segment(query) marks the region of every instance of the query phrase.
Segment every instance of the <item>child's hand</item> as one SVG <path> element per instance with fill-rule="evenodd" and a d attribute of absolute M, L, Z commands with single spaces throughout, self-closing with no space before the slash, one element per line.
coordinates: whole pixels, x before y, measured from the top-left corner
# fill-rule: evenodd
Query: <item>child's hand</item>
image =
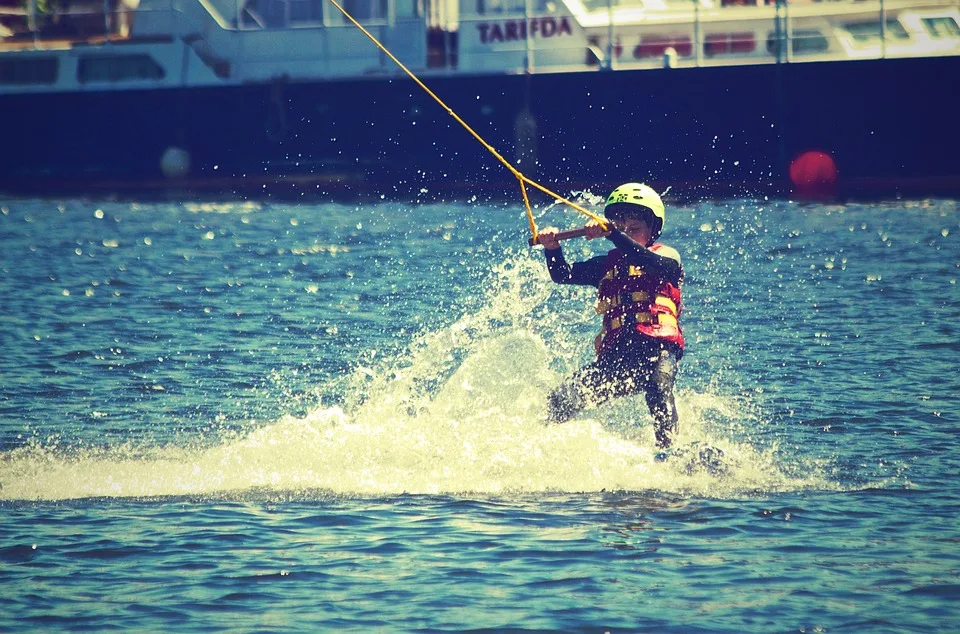
<path fill-rule="evenodd" d="M 555 235 L 558 233 L 558 229 L 554 227 L 547 227 L 538 233 L 537 242 L 542 245 L 546 249 L 551 250 L 560 248 L 560 244 Z"/>
<path fill-rule="evenodd" d="M 591 220 L 585 227 L 587 231 L 586 236 L 587 239 L 593 239 L 605 236 L 609 234 L 609 231 L 605 229 L 595 220 Z"/>

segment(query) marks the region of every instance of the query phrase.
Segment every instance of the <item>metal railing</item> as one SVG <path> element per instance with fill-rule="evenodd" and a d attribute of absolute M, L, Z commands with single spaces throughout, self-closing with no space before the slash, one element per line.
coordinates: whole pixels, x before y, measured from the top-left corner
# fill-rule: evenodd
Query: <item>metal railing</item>
<path fill-rule="evenodd" d="M 596 0 L 588 5 L 581 0 L 562 0 L 571 13 L 548 9 L 516 13 L 494 12 L 481 5 L 473 15 L 460 15 L 461 60 L 468 62 L 462 67 L 469 71 L 469 60 L 484 57 L 482 69 L 514 67 L 519 72 L 566 70 L 584 64 L 600 71 L 622 68 L 708 66 L 747 63 L 776 63 L 937 55 L 960 55 L 960 3 L 956 0 L 845 0 L 788 3 L 784 0 L 720 6 L 721 2 L 668 2 L 659 9 L 647 9 L 637 2 L 619 3 L 614 0 Z M 570 14 L 586 32 L 586 43 L 578 38 L 543 40 L 531 46 L 530 40 L 512 42 L 510 37 L 490 37 L 495 25 L 513 19 L 529 24 L 542 19 L 560 19 Z M 925 18 L 923 11 L 942 14 L 943 18 Z M 481 37 L 475 37 L 471 48 L 471 30 L 482 30 Z M 941 19 L 945 22 L 941 29 L 932 22 Z"/>
<path fill-rule="evenodd" d="M 936 35 L 937 25 L 925 22 L 908 34 L 898 12 L 913 8 L 945 6 L 956 14 L 960 1 L 912 2 L 908 0 L 840 1 L 818 2 L 823 17 L 838 11 L 860 10 L 845 28 L 816 29 L 809 26 L 813 14 L 799 11 L 804 5 L 778 0 L 770 5 L 715 7 L 701 1 L 667 2 L 667 10 L 681 17 L 670 21 L 675 39 L 664 39 L 663 21 L 616 23 L 617 12 L 632 5 L 596 0 L 588 13 L 594 20 L 606 13 L 609 21 L 588 28 L 586 41 L 577 37 L 547 46 L 531 37 L 487 47 L 471 45 L 466 35 L 481 22 L 509 18 L 530 21 L 551 14 L 551 5 L 540 0 L 514 0 L 510 12 L 459 14 L 458 43 L 444 53 L 458 58 L 461 71 L 527 72 L 573 68 L 607 69 L 666 66 L 705 66 L 741 63 L 778 63 L 848 58 L 869 58 L 926 54 L 960 54 L 960 28 L 955 20 Z M 236 13 L 227 17 L 214 0 L 190 0 L 182 8 L 174 2 L 139 6 L 139 0 L 72 0 L 69 11 L 58 9 L 57 0 L 25 0 L 21 8 L 0 7 L 0 16 L 7 32 L 0 32 L 0 49 L 38 47 L 45 41 L 74 38 L 108 42 L 136 37 L 200 38 L 215 54 L 239 63 L 261 64 L 255 53 L 244 55 L 247 37 L 223 37 L 226 33 L 257 32 L 266 39 L 274 29 L 318 29 L 341 37 L 353 27 L 333 15 L 324 0 L 318 21 L 297 19 L 289 0 L 260 0 L 260 6 L 288 7 L 274 22 L 259 16 L 248 0 L 222 0 L 236 3 Z M 386 12 L 371 12 L 364 21 L 388 36 L 398 27 L 395 0 L 388 0 Z M 399 16 L 409 28 L 397 32 L 394 43 L 414 33 L 409 26 L 429 12 L 430 2 L 422 11 L 415 1 L 410 11 Z M 303 61 L 299 38 L 291 40 L 286 53 L 290 60 Z M 414 67 L 439 67 L 450 73 L 457 64 L 427 65 L 428 49 L 421 64 L 414 60 Z M 757 27 L 726 27 L 727 34 L 718 32 L 717 23 L 739 24 L 740 19 Z M 169 12 L 172 16 L 165 28 L 157 14 Z M 930 31 L 923 52 L 921 29 Z M 464 0 L 475 9 L 484 5 Z M 431 48 L 421 41 L 419 49 Z M 582 13 L 585 4 L 576 0 Z M 226 13 L 235 7 L 227 3 Z M 335 57 L 345 52 L 335 49 Z"/>

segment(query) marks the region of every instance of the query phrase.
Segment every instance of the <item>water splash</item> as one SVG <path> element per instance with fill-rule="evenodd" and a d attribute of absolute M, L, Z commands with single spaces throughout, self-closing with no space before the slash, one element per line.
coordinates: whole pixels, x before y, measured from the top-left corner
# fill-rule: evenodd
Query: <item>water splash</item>
<path fill-rule="evenodd" d="M 345 495 L 604 491 L 608 490 L 654 490 L 712 496 L 740 495 L 745 492 L 834 487 L 814 471 L 801 476 L 786 476 L 776 448 L 757 449 L 731 433 L 732 422 L 752 414 L 734 400 L 689 389 L 678 392 L 682 442 L 702 442 L 723 450 L 727 471 L 720 476 L 673 461 L 656 462 L 650 419 L 640 398 L 624 399 L 563 425 L 545 424 L 545 395 L 582 359 L 578 359 L 591 318 L 582 301 L 549 301 L 558 288 L 548 283 L 538 254 L 510 254 L 492 273 L 477 304 L 450 325 L 425 330 L 396 358 L 375 357 L 341 380 L 336 392 L 348 395 L 340 406 L 320 406 L 303 416 L 286 416 L 241 434 L 225 434 L 212 446 L 138 446 L 134 443 L 99 449 L 65 449 L 39 441 L 0 456 L 0 500 L 66 499 L 96 496 L 140 497 L 213 494 L 267 489 L 281 491 L 324 491 Z"/>

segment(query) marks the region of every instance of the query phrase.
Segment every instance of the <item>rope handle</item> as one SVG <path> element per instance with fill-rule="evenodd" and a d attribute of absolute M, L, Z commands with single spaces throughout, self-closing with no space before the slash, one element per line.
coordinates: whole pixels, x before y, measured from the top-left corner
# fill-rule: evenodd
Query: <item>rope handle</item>
<path fill-rule="evenodd" d="M 411 71 L 400 61 L 335 0 L 329 0 L 345 17 L 369 39 L 402 70 L 445 110 L 515 176 L 519 182 L 525 206 L 526 213 L 532 236 L 529 242 L 536 243 L 538 237 L 538 233 L 530 204 L 526 185 L 531 186 L 589 217 L 606 230 L 608 226 L 608 221 L 525 176 L 503 157 L 448 106 L 434 93 Z"/>
<path fill-rule="evenodd" d="M 587 227 L 582 227 L 580 228 L 557 232 L 555 238 L 559 241 L 580 237 L 587 235 Z M 528 239 L 528 245 L 533 246 L 539 244 L 539 233 L 536 238 L 532 238 Z"/>

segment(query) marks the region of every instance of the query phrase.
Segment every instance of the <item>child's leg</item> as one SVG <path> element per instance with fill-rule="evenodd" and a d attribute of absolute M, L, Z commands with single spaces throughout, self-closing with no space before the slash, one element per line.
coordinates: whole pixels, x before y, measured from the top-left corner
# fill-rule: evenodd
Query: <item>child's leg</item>
<path fill-rule="evenodd" d="M 547 417 L 550 422 L 561 423 L 565 422 L 587 406 L 599 404 L 592 397 L 597 393 L 602 383 L 602 374 L 596 364 L 590 364 L 580 369 L 551 392 L 548 398 L 548 406 Z"/>
<path fill-rule="evenodd" d="M 677 355 L 668 350 L 662 350 L 655 363 L 646 392 L 646 401 L 655 422 L 655 431 L 656 443 L 659 448 L 665 448 L 669 447 L 678 427 L 678 418 L 673 391 L 678 365 Z"/>
<path fill-rule="evenodd" d="M 635 377 L 622 371 L 621 363 L 600 360 L 583 367 L 550 393 L 548 400 L 548 419 L 552 422 L 565 422 L 584 409 L 598 407 L 612 398 L 639 392 L 643 387 L 642 381 L 635 381 Z"/>

